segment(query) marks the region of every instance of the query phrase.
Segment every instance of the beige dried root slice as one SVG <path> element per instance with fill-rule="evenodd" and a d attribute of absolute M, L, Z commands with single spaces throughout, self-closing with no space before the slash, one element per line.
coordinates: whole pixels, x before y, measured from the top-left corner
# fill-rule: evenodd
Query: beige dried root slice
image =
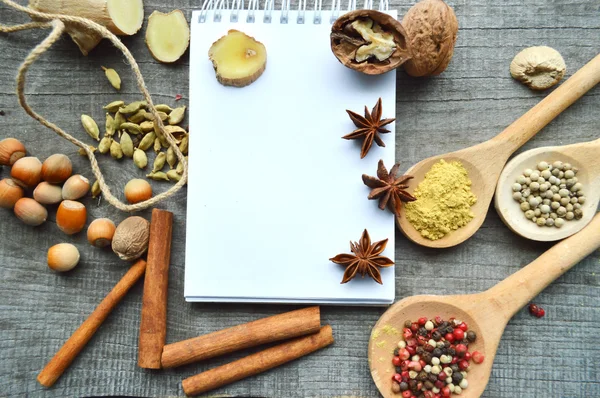
<path fill-rule="evenodd" d="M 32 9 L 42 12 L 56 14 L 60 14 L 87 18 L 103 26 L 116 35 L 133 35 L 139 31 L 143 23 L 144 15 L 143 0 L 63 0 L 59 1 L 53 0 L 30 0 L 29 5 Z M 102 37 L 96 33 L 83 28 L 75 24 L 68 24 L 66 29 L 83 54 L 87 55 L 101 41 Z"/>
<path fill-rule="evenodd" d="M 566 70 L 566 65 L 564 60 L 558 51 L 550 47 L 544 46 L 536 46 L 527 48 L 518 53 L 510 64 L 510 72 L 513 78 L 520 81 L 529 87 L 534 90 L 545 90 L 555 85 L 564 77 Z"/>
<path fill-rule="evenodd" d="M 242 32 L 235 30 L 229 30 L 228 34 L 213 43 L 209 50 L 209 58 L 212 62 L 216 73 L 217 80 L 222 84 L 227 86 L 244 87 L 256 81 L 262 74 L 266 67 L 267 55 L 265 46 L 260 42 Z"/>
<path fill-rule="evenodd" d="M 167 63 L 172 63 L 178 60 L 185 52 L 189 46 L 190 32 L 188 23 L 182 11 L 175 10 L 167 14 L 155 11 L 150 15 L 146 32 L 146 43 L 150 52 L 154 58 L 160 62 Z"/>

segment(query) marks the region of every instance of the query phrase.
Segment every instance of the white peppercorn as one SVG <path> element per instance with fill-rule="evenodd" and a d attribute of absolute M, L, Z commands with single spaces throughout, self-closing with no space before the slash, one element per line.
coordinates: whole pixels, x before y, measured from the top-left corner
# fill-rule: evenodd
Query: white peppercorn
<path fill-rule="evenodd" d="M 547 162 L 543 161 L 538 163 L 537 168 L 539 171 L 543 171 L 548 169 L 549 165 Z"/>
<path fill-rule="evenodd" d="M 533 182 L 537 181 L 539 178 L 539 173 L 535 172 L 532 172 L 530 176 L 529 177 Z"/>
<path fill-rule="evenodd" d="M 574 214 L 571 210 L 569 213 L 568 211 L 566 215 L 565 216 L 566 220 L 570 220 L 569 221 L 574 219 Z"/>
<path fill-rule="evenodd" d="M 519 192 L 523 189 L 522 188 L 521 184 L 517 183 L 514 183 L 512 187 L 513 192 Z"/>
<path fill-rule="evenodd" d="M 565 222 L 564 219 L 560 218 L 557 218 L 555 221 L 555 227 L 560 228 L 564 225 Z"/>

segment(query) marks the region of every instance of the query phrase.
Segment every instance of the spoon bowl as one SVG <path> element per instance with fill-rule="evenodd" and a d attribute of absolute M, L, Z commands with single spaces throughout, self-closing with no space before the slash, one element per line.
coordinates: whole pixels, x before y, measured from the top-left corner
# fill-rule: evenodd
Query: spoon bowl
<path fill-rule="evenodd" d="M 546 147 L 529 150 L 517 156 L 509 162 L 501 173 L 497 187 L 494 202 L 496 210 L 505 224 L 512 230 L 523 237 L 538 241 L 554 241 L 566 238 L 581 230 L 592 220 L 600 201 L 600 140 L 591 142 L 566 146 Z M 526 218 L 518 202 L 513 199 L 511 186 L 525 169 L 534 169 L 537 164 L 542 161 L 553 162 L 558 160 L 568 163 L 579 169 L 577 176 L 579 182 L 583 184 L 583 191 L 587 201 L 582 205 L 583 215 L 582 219 L 567 221 L 562 228 L 550 227 L 540 227 Z"/>
<path fill-rule="evenodd" d="M 466 398 L 476 398 L 482 394 L 488 382 L 497 348 L 506 325 L 515 313 L 529 302 L 546 287 L 569 269 L 600 247 L 600 214 L 597 214 L 588 225 L 579 232 L 558 243 L 531 263 L 486 291 L 467 295 L 437 296 L 425 295 L 408 297 L 391 306 L 381 317 L 372 330 L 368 351 L 369 365 L 372 377 L 381 394 L 386 398 L 399 398 L 391 391 L 392 379 L 395 372 L 392 362 L 393 352 L 402 336 L 403 323 L 407 320 L 415 321 L 421 317 L 433 318 L 439 316 L 446 320 L 453 317 L 467 323 L 469 330 L 474 330 L 478 338 L 468 346 L 470 352 L 478 351 L 484 354 L 484 361 L 480 364 L 471 363 L 467 374 L 468 386 L 460 396 Z"/>
<path fill-rule="evenodd" d="M 484 221 L 490 204 L 501 172 L 510 156 L 558 115 L 593 87 L 600 82 L 600 54 L 589 62 L 555 90 L 513 123 L 497 136 L 486 142 L 458 151 L 425 159 L 409 169 L 406 174 L 414 176 L 408 191 L 413 192 L 415 187 L 423 180 L 425 175 L 437 161 L 443 159 L 447 161 L 460 161 L 467 170 L 472 183 L 471 189 L 477 197 L 477 203 L 471 207 L 474 218 L 465 226 L 449 233 L 437 241 L 424 238 L 402 214 L 396 218 L 397 224 L 404 235 L 414 242 L 427 247 L 438 248 L 452 247 L 463 242 L 475 234 Z"/>

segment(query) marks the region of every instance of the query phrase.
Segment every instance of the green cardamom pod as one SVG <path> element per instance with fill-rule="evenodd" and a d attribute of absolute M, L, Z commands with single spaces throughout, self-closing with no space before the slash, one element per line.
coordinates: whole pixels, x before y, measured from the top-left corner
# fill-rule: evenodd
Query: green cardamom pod
<path fill-rule="evenodd" d="M 167 162 L 169 165 L 172 170 L 175 166 L 177 162 L 177 157 L 174 151 L 173 147 L 169 147 L 167 151 Z"/>
<path fill-rule="evenodd" d="M 166 159 L 166 154 L 163 152 L 159 152 L 161 153 L 158 153 L 154 161 L 153 166 L 153 172 L 157 172 L 163 169 Z"/>
<path fill-rule="evenodd" d="M 119 130 L 122 124 L 126 122 L 126 120 L 123 114 L 120 113 L 116 113 L 114 119 L 114 127 L 113 129 L 115 132 Z"/>
<path fill-rule="evenodd" d="M 148 150 L 153 144 L 155 140 L 156 137 L 154 132 L 150 132 L 144 136 L 138 146 L 138 148 L 144 151 Z"/>
<path fill-rule="evenodd" d="M 107 78 L 111 84 L 116 90 L 120 90 L 121 86 L 121 81 L 120 77 L 117 72 L 113 69 L 102 66 L 101 68 L 103 69 Z"/>
<path fill-rule="evenodd" d="M 180 151 L 185 155 L 187 155 L 188 154 L 189 138 L 187 135 L 183 137 L 179 146 Z"/>
<path fill-rule="evenodd" d="M 158 114 L 161 120 L 163 121 L 167 120 L 169 116 L 164 112 L 160 111 L 157 111 Z M 146 112 L 145 114 L 145 118 L 149 121 L 154 121 L 155 119 L 153 114 L 149 112 Z"/>
<path fill-rule="evenodd" d="M 138 124 L 146 120 L 146 111 L 143 109 L 141 109 L 139 110 L 127 119 L 128 121 L 133 123 Z"/>
<path fill-rule="evenodd" d="M 124 101 L 123 101 L 117 100 L 119 101 L 114 101 L 104 106 L 103 109 L 108 110 L 106 111 L 114 113 L 118 112 L 119 109 L 125 105 Z"/>
<path fill-rule="evenodd" d="M 151 121 L 144 121 L 140 124 L 140 128 L 141 128 L 143 132 L 149 132 L 154 130 L 154 123 Z"/>
<path fill-rule="evenodd" d="M 162 147 L 160 140 L 157 137 L 154 142 L 154 150 L 157 154 L 158 153 L 161 151 Z"/>
<path fill-rule="evenodd" d="M 176 172 L 176 170 L 172 169 L 174 170 L 169 170 L 166 174 L 169 180 L 172 181 L 178 182 L 181 178 L 181 175 Z"/>
<path fill-rule="evenodd" d="M 171 112 L 172 110 L 173 109 L 169 106 L 165 104 L 159 104 L 154 106 L 157 111 L 168 113 L 167 114 Z"/>
<path fill-rule="evenodd" d="M 121 159 L 123 156 L 123 152 L 119 143 L 115 141 L 114 140 L 111 144 L 110 149 L 110 153 L 113 158 L 119 160 L 117 159 Z"/>
<path fill-rule="evenodd" d="M 101 193 L 101 191 L 98 180 L 96 180 L 92 186 L 91 191 L 92 198 L 94 198 L 98 197 Z"/>
<path fill-rule="evenodd" d="M 106 113 L 105 131 L 105 135 L 111 137 L 113 136 L 115 131 L 114 124 L 114 118 L 108 113 Z"/>
<path fill-rule="evenodd" d="M 124 155 L 128 157 L 133 157 L 134 149 L 134 147 L 133 142 L 130 136 L 127 132 L 123 132 L 122 137 L 121 135 L 120 143 L 121 149 Z"/>
<path fill-rule="evenodd" d="M 81 147 L 78 151 L 78 154 L 82 156 L 87 156 L 87 152 L 82 148 Z M 95 153 L 97 148 L 93 146 L 89 145 L 88 148 L 93 152 L 91 153 Z"/>
<path fill-rule="evenodd" d="M 97 124 L 90 116 L 83 114 L 85 115 L 81 115 L 81 121 L 84 128 L 89 135 L 94 139 L 98 141 L 100 140 L 99 135 L 99 129 Z"/>
<path fill-rule="evenodd" d="M 169 179 L 166 173 L 162 172 L 158 171 L 160 172 L 154 172 L 146 175 L 146 177 L 156 181 L 169 181 Z"/>
<path fill-rule="evenodd" d="M 147 166 L 148 160 L 146 154 L 143 150 L 141 150 L 138 148 L 136 148 L 134 153 L 133 156 L 133 161 L 136 166 L 141 169 L 143 169 Z"/>
<path fill-rule="evenodd" d="M 169 124 L 172 125 L 176 125 L 180 123 L 181 123 L 184 118 L 186 109 L 186 106 L 182 106 L 184 107 L 180 107 L 173 109 L 173 110 L 169 115 Z"/>
<path fill-rule="evenodd" d="M 126 122 L 120 125 L 120 129 L 124 129 L 127 130 L 133 134 L 143 134 L 143 132 L 141 128 L 138 124 L 130 123 L 131 122 Z"/>
<path fill-rule="evenodd" d="M 110 136 L 106 136 L 104 137 L 103 137 L 99 144 L 98 149 L 101 154 L 105 154 L 109 152 L 113 140 Z"/>
<path fill-rule="evenodd" d="M 186 130 L 185 130 L 179 126 L 166 125 L 165 127 L 164 125 L 164 130 L 172 135 L 177 139 L 180 139 L 187 134 Z"/>
<path fill-rule="evenodd" d="M 181 175 L 182 173 L 183 175 L 183 170 L 184 170 L 183 166 L 183 162 L 180 161 L 177 165 L 175 170 L 176 170 L 177 173 Z"/>
<path fill-rule="evenodd" d="M 119 113 L 126 114 L 130 114 L 136 112 L 140 109 L 144 108 L 148 105 L 146 101 L 137 101 L 132 103 L 131 103 L 126 106 L 122 107 L 118 110 Z"/>

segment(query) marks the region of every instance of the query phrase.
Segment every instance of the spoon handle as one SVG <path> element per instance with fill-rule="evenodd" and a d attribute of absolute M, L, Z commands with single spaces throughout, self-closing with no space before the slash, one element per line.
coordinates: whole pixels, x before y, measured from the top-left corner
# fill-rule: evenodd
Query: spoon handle
<path fill-rule="evenodd" d="M 501 133 L 491 140 L 497 145 L 503 146 L 508 157 L 528 141 L 544 127 L 563 111 L 571 105 L 593 87 L 600 82 L 600 53 L 580 69 L 566 81 L 531 109 L 509 126 Z"/>
<path fill-rule="evenodd" d="M 504 315 L 506 323 L 518 311 L 529 302 L 551 283 L 583 259 L 600 247 L 600 214 L 599 212 L 584 229 L 570 237 L 558 243 L 528 265 L 481 294 L 490 308 L 487 309 Z"/>

